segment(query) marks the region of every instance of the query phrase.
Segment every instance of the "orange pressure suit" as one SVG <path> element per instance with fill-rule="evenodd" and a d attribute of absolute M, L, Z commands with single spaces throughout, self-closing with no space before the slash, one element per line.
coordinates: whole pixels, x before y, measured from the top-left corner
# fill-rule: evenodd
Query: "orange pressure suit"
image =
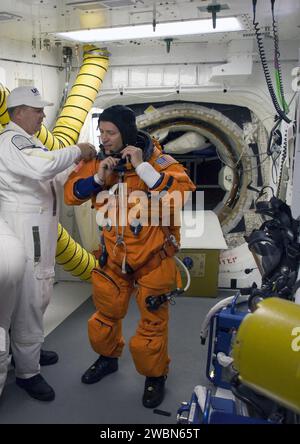
<path fill-rule="evenodd" d="M 170 227 L 154 226 L 147 224 L 139 225 L 139 229 L 126 222 L 124 228 L 109 223 L 103 228 L 102 247 L 107 253 L 107 263 L 92 270 L 93 300 L 97 310 L 88 322 L 88 331 L 91 344 L 96 353 L 108 357 L 120 357 L 125 342 L 122 333 L 122 320 L 126 314 L 130 297 L 136 287 L 137 289 L 136 298 L 141 316 L 135 335 L 130 339 L 130 349 L 137 371 L 144 376 L 157 377 L 167 374 L 170 360 L 168 356 L 168 304 L 164 303 L 157 311 L 149 311 L 144 300 L 150 295 L 157 295 L 170 291 L 178 278 L 178 271 L 173 257 L 176 251 L 174 244 L 179 244 L 180 237 L 179 226 L 175 226 L 171 216 L 171 223 Z M 122 183 L 127 184 L 127 214 L 133 206 L 130 195 L 133 190 L 146 192 L 150 206 L 152 192 L 164 194 L 163 201 L 167 201 L 171 193 L 176 189 L 183 197 L 184 191 L 192 191 L 196 189 L 186 173 L 184 167 L 169 155 L 162 154 L 160 145 L 143 132 L 139 131 L 139 140 L 142 136 L 143 159 L 151 164 L 159 173 L 163 174 L 163 179 L 157 188 L 151 189 L 140 179 L 131 165 L 122 175 Z M 74 193 L 74 186 L 77 181 L 93 175 L 97 172 L 100 160 L 96 159 L 84 164 L 80 170 L 71 174 L 65 185 L 65 202 L 70 205 L 79 205 L 88 199 L 78 199 Z M 112 190 L 114 185 L 120 182 L 120 172 L 111 174 L 107 188 Z M 96 196 L 92 196 L 92 204 L 97 208 Z M 117 214 L 120 210 L 120 199 L 117 199 Z M 176 206 L 173 202 L 171 206 L 171 214 Z M 171 243 L 170 238 L 176 241 Z M 151 218 L 149 213 L 148 222 Z"/>

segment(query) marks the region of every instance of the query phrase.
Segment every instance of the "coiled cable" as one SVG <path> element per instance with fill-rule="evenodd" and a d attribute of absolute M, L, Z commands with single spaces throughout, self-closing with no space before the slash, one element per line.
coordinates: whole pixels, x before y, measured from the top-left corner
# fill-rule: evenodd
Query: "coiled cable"
<path fill-rule="evenodd" d="M 274 42 L 274 64 L 276 80 L 277 87 L 278 89 L 278 93 L 280 97 L 281 105 L 286 113 L 290 110 L 285 100 L 284 96 L 284 92 L 282 79 L 282 75 L 280 61 L 280 56 L 279 45 L 278 32 L 277 23 L 275 19 L 274 10 L 274 6 L 275 0 L 271 0 L 272 18 L 272 22 Z"/>
<path fill-rule="evenodd" d="M 259 54 L 261 61 L 264 74 L 269 92 L 274 106 L 278 115 L 284 120 L 288 123 L 292 122 L 286 115 L 284 111 L 280 108 L 273 86 L 266 57 L 264 48 L 262 35 L 260 31 L 259 24 L 256 20 L 256 6 L 257 0 L 252 0 L 253 6 L 253 24 L 255 32 L 258 48 Z M 278 50 L 278 44 L 277 47 Z"/>
<path fill-rule="evenodd" d="M 284 164 L 286 160 L 288 147 L 288 137 L 287 130 L 284 135 L 283 149 L 282 152 L 280 165 L 279 169 L 278 182 L 278 186 L 276 196 L 278 199 L 280 194 L 282 182 L 283 170 Z"/>

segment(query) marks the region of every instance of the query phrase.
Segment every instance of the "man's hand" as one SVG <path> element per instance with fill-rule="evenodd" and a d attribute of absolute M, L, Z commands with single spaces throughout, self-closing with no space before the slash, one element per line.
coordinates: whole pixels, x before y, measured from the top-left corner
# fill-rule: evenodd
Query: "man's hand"
<path fill-rule="evenodd" d="M 96 157 L 97 153 L 95 148 L 94 145 L 93 145 L 89 143 L 79 143 L 76 145 L 80 148 L 81 152 L 81 159 L 87 161 L 91 160 Z"/>
<path fill-rule="evenodd" d="M 101 184 L 105 185 L 107 179 L 111 174 L 116 165 L 118 165 L 120 158 L 108 157 L 106 158 L 100 162 L 97 174 L 98 179 Z"/>
<path fill-rule="evenodd" d="M 131 163 L 134 168 L 135 168 L 143 162 L 143 151 L 139 148 L 134 146 L 128 145 L 126 148 L 121 151 L 122 157 L 122 158 L 126 158 L 127 157 L 129 162 Z"/>

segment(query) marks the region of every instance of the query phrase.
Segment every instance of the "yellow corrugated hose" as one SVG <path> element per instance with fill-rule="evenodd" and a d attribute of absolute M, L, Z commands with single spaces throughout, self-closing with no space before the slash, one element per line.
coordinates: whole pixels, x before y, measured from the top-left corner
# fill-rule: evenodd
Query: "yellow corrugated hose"
<path fill-rule="evenodd" d="M 9 91 L 5 86 L 0 83 L 0 128 L 0 132 L 2 129 L 2 125 L 6 125 L 9 121 L 10 120 L 6 105 L 6 99 L 9 93 Z"/>
<path fill-rule="evenodd" d="M 83 125 L 86 117 L 92 106 L 96 98 L 109 64 L 109 52 L 91 45 L 86 45 L 84 48 L 83 63 L 78 74 L 52 132 L 51 132 L 43 125 L 37 136 L 46 147 L 51 150 L 63 148 L 76 143 Z M 58 238 L 56 254 L 56 262 L 62 266 L 67 271 L 83 280 L 89 280 L 92 270 L 96 265 L 96 258 L 75 242 L 65 229 L 59 223 L 58 230 Z M 0 85 L 0 124 L 6 125 L 9 120 L 6 104 L 6 98 L 9 93 L 8 89 Z"/>
<path fill-rule="evenodd" d="M 84 46 L 83 62 L 72 88 L 68 95 L 65 103 L 54 127 L 52 132 L 48 131 L 43 125 L 37 136 L 41 141 L 49 150 L 58 149 L 75 144 L 77 141 L 86 117 L 92 106 L 95 100 L 108 68 L 109 60 L 109 55 L 107 51 L 91 45 Z"/>
<path fill-rule="evenodd" d="M 89 253 L 76 242 L 59 223 L 58 230 L 58 239 L 56 253 L 56 262 L 63 266 L 64 270 L 70 272 L 74 276 L 76 276 L 83 280 L 89 280 L 91 273 L 92 269 L 96 267 L 96 260 L 95 256 Z"/>

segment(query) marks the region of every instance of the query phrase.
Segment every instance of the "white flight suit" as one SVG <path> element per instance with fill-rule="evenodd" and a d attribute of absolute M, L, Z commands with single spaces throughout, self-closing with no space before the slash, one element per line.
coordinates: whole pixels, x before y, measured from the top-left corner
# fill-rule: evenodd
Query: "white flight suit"
<path fill-rule="evenodd" d="M 16 286 L 23 275 L 25 267 L 25 255 L 24 248 L 20 241 L 10 228 L 6 222 L 0 217 L 0 395 L 5 382 L 7 370 L 7 350 L 9 350 L 9 336 L 8 332 L 11 321 L 11 315 L 15 305 L 16 297 Z"/>
<path fill-rule="evenodd" d="M 0 327 L 5 330 L 7 337 L 5 341 L 8 345 L 9 327 L 10 331 L 11 346 L 16 366 L 16 376 L 20 378 L 28 378 L 40 372 L 39 359 L 41 344 L 44 340 L 43 325 L 43 315 L 50 299 L 53 285 L 58 219 L 58 203 L 56 193 L 56 175 L 71 166 L 81 153 L 79 147 L 73 146 L 62 150 L 48 151 L 37 138 L 28 134 L 15 123 L 10 122 L 0 136 L 0 215 L 24 245 L 25 253 L 25 271 L 20 281 L 15 283 L 5 295 L 1 293 L 0 302 Z M 0 350 L 0 395 L 6 378 L 9 351 L 7 348 L 4 352 Z"/>

